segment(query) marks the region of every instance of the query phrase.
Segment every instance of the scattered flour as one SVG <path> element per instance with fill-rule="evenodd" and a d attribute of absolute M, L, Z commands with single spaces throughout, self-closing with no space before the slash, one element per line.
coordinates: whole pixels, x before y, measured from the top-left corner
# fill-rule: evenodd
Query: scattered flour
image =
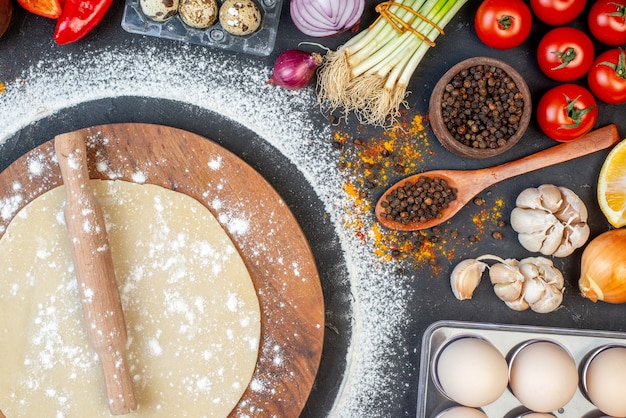
<path fill-rule="evenodd" d="M 221 157 L 217 157 L 209 162 L 208 165 L 212 170 L 218 170 L 220 169 L 222 165 L 222 161 Z"/>
<path fill-rule="evenodd" d="M 146 182 L 148 180 L 144 172 L 138 171 L 133 174 L 132 177 L 133 182 L 140 184 L 142 184 Z"/>
<path fill-rule="evenodd" d="M 396 273 L 393 265 L 382 264 L 369 244 L 365 244 L 343 225 L 349 215 L 349 199 L 342 190 L 346 174 L 337 169 L 338 151 L 332 147 L 330 126 L 321 129 L 308 113 L 316 104 L 313 87 L 291 92 L 265 84 L 271 69 L 251 59 L 242 65 L 217 51 L 180 44 L 165 50 L 150 48 L 140 50 L 117 47 L 38 62 L 13 80 L 3 79 L 5 91 L 0 100 L 0 146 L 27 125 L 86 101 L 122 96 L 160 98 L 191 104 L 220 114 L 239 123 L 259 135 L 298 167 L 324 204 L 341 242 L 349 274 L 347 278 L 334 277 L 330 280 L 349 280 L 352 296 L 352 327 L 352 338 L 342 384 L 330 415 L 337 417 L 374 416 L 406 399 L 408 382 L 416 378 L 411 369 L 389 371 L 390 363 L 409 362 L 411 347 L 400 351 L 395 347 L 406 347 L 402 331 L 407 325 L 408 309 L 406 305 L 409 289 L 404 278 Z M 9 197 L 0 196 L 0 217 L 7 219 L 14 215 L 22 198 L 18 194 Z M 232 217 L 228 223 L 231 234 L 246 233 L 250 220 Z M 271 392 L 271 388 L 264 382 L 254 380 L 251 389 Z M 29 167 L 32 176 L 46 171 L 34 161 Z M 109 170 L 105 162 L 97 161 L 97 169 L 102 172 Z M 150 346 L 153 354 L 158 353 L 159 342 L 155 339 Z M 208 165 L 210 169 L 219 170 L 221 162 L 216 160 Z M 137 172 L 137 180 L 146 180 Z M 211 204 L 218 208 L 220 201 Z"/>

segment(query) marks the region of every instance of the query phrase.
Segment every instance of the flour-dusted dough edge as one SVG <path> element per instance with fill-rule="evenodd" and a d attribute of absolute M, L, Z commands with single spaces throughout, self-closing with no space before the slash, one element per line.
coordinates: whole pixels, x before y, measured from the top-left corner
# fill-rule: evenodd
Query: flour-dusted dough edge
<path fill-rule="evenodd" d="M 251 379 L 258 356 L 260 333 L 260 309 L 255 289 L 244 263 L 231 240 L 208 209 L 191 197 L 158 186 L 117 181 L 91 180 L 104 212 L 129 334 L 129 363 L 141 406 L 134 416 L 226 416 L 238 402 Z M 64 188 L 59 186 L 31 202 L 16 215 L 0 242 L 0 296 L 0 405 L 7 416 L 109 416 L 105 403 L 101 372 L 85 332 L 62 214 Z"/>

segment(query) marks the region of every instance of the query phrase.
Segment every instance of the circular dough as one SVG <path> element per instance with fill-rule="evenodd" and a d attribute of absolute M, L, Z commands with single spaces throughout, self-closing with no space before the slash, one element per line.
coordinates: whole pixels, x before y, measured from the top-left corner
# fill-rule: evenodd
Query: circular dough
<path fill-rule="evenodd" d="M 260 307 L 254 286 L 242 259 L 226 233 L 207 209 L 191 197 L 158 186 L 117 181 L 91 180 L 105 216 L 128 332 L 128 360 L 140 407 L 130 417 L 225 417 L 235 407 L 251 380 L 258 356 L 260 333 Z M 86 332 L 63 218 L 64 188 L 58 187 L 35 199 L 19 212 L 11 222 L 0 242 L 0 404 L 7 417 L 59 416 L 68 417 L 110 417 L 106 402 L 102 373 Z"/>

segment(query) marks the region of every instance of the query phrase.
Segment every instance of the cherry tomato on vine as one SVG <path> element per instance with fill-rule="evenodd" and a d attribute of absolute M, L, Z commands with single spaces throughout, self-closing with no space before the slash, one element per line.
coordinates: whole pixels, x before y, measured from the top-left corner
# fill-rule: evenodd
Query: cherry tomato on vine
<path fill-rule="evenodd" d="M 589 12 L 588 21 L 590 32 L 598 40 L 609 45 L 618 46 L 626 43 L 626 0 L 599 0 L 594 3 Z"/>
<path fill-rule="evenodd" d="M 594 62 L 588 74 L 588 81 L 589 87 L 593 94 L 601 101 L 611 104 L 617 104 L 626 103 L 626 53 L 620 48 L 616 48 L 605 52 L 599 55 Z"/>
<path fill-rule="evenodd" d="M 530 3 L 532 10 L 539 20 L 553 26 L 559 26 L 568 23 L 578 16 L 584 9 L 586 1 L 584 0 L 531 0 Z"/>
<path fill-rule="evenodd" d="M 547 91 L 539 101 L 536 112 L 539 125 L 543 132 L 549 137 L 557 141 L 564 142 L 575 140 L 591 130 L 595 124 L 598 116 L 597 103 L 591 92 L 585 88 L 576 84 L 561 84 Z"/>
<path fill-rule="evenodd" d="M 563 82 L 572 81 L 584 76 L 591 67 L 594 60 L 594 47 L 592 41 L 585 33 L 578 29 L 570 27 L 560 27 L 551 30 L 542 38 L 538 46 L 537 53 L 538 64 L 543 73 L 552 79 Z"/>
<path fill-rule="evenodd" d="M 475 15 L 474 24 L 476 33 L 481 41 L 488 46 L 498 49 L 509 49 L 520 45 L 528 36 L 530 32 L 532 24 L 532 15 L 527 5 L 521 0 L 484 0 L 479 6 Z"/>

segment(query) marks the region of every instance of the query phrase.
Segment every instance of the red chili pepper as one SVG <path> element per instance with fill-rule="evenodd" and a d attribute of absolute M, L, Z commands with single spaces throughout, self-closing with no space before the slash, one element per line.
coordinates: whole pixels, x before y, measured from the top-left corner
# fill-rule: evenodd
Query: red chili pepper
<path fill-rule="evenodd" d="M 66 0 L 61 15 L 57 21 L 54 38 L 57 43 L 62 45 L 78 41 L 90 32 L 102 19 L 112 4 L 112 0 Z"/>

